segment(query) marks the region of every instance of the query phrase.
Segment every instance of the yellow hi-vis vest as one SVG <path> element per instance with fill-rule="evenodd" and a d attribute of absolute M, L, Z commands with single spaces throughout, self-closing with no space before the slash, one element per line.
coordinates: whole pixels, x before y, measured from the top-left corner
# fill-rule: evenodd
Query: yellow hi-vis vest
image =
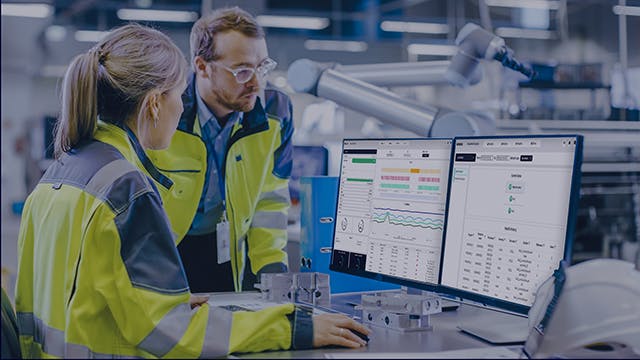
<path fill-rule="evenodd" d="M 190 292 L 181 262 L 175 246 L 175 235 L 163 209 L 156 184 L 163 181 L 161 176 L 151 181 L 146 172 L 158 177 L 159 170 L 138 167 L 149 159 L 129 160 L 140 156 L 140 146 L 134 136 L 119 127 L 100 123 L 96 135 L 99 140 L 75 148 L 51 165 L 26 201 L 22 217 L 18 244 L 19 260 L 16 284 L 16 310 L 23 356 L 27 358 L 160 357 L 214 357 L 240 351 L 245 352 L 310 347 L 312 340 L 312 323 L 309 311 L 290 304 L 273 307 L 256 312 L 234 312 L 205 304 L 192 310 L 189 304 Z"/>
<path fill-rule="evenodd" d="M 225 188 L 226 210 L 230 225 L 231 264 L 236 292 L 241 290 L 245 265 L 245 255 L 249 256 L 252 272 L 258 275 L 262 272 L 286 272 L 288 267 L 288 259 L 285 249 L 287 241 L 287 221 L 290 202 L 288 183 L 292 165 L 292 140 L 293 126 L 291 102 L 285 93 L 269 88 L 265 92 L 265 106 L 258 100 L 253 110 L 243 114 L 242 121 L 234 125 L 227 146 L 223 172 Z M 203 173 L 183 172 L 179 170 L 187 170 L 179 159 L 203 155 L 189 155 L 197 142 L 204 146 L 202 140 L 194 141 L 192 137 L 200 135 L 197 113 L 197 102 L 195 98 L 195 83 L 193 79 L 183 97 L 184 109 L 179 125 L 179 130 L 168 149 L 157 151 L 147 151 L 154 164 L 161 169 L 172 169 L 163 173 L 170 177 L 178 175 L 199 177 Z M 186 208 L 182 201 L 168 198 L 161 192 L 166 209 Z M 199 199 L 193 203 L 197 206 L 203 186 L 194 189 Z M 168 213 L 173 225 L 172 211 Z"/>

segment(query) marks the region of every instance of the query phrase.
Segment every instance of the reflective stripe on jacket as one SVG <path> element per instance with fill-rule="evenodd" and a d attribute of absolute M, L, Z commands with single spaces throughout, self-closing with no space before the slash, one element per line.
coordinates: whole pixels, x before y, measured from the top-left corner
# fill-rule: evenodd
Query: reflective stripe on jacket
<path fill-rule="evenodd" d="M 244 114 L 242 121 L 234 126 L 228 143 L 223 175 L 225 176 L 225 194 L 231 237 L 231 263 L 236 291 L 241 290 L 247 252 L 251 262 L 252 272 L 258 275 L 262 272 L 283 272 L 287 270 L 288 259 L 285 249 L 287 241 L 287 221 L 290 202 L 288 182 L 292 167 L 292 138 L 293 128 L 291 103 L 287 95 L 279 91 L 269 88 L 265 92 L 265 108 L 258 99 L 253 110 Z M 183 95 L 184 110 L 179 125 L 179 130 L 199 136 L 199 127 L 197 123 L 197 102 L 195 98 L 195 82 L 194 77 Z M 163 158 L 153 161 L 161 168 L 165 168 L 164 161 L 171 161 L 171 157 L 184 157 L 188 142 L 193 140 L 186 137 L 174 140 L 175 145 L 163 153 Z M 163 197 L 166 209 L 174 206 L 172 200 Z M 202 186 L 197 190 L 198 202 L 202 191 Z"/>
<path fill-rule="evenodd" d="M 16 284 L 16 308 L 23 356 L 27 358 L 58 357 L 211 357 L 224 355 L 231 352 L 311 347 L 312 321 L 308 311 L 286 304 L 251 313 L 230 311 L 205 304 L 194 309 L 189 306 L 190 294 L 183 268 L 174 243 L 174 234 L 165 214 L 155 184 L 138 168 L 128 160 L 137 156 L 135 137 L 132 144 L 126 132 L 118 127 L 100 123 L 97 134 L 101 141 L 93 141 L 69 152 L 51 166 L 26 201 L 22 217 L 18 244 L 19 260 Z"/>

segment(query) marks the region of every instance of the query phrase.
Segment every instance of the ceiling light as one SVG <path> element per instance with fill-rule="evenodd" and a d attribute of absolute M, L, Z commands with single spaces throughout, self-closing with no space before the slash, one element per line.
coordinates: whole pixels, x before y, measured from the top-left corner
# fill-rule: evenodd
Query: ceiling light
<path fill-rule="evenodd" d="M 198 18 L 198 13 L 191 11 L 165 10 L 135 9 L 124 8 L 117 11 L 118 18 L 122 20 L 143 21 L 173 22 L 195 22 Z"/>
<path fill-rule="evenodd" d="M 485 0 L 486 4 L 490 6 L 502 7 L 521 8 L 543 9 L 548 10 L 558 10 L 560 5 L 560 1 L 554 0 Z"/>
<path fill-rule="evenodd" d="M 617 15 L 638 16 L 640 16 L 640 7 L 634 6 L 627 6 L 615 5 L 617 6 L 613 6 L 613 13 Z"/>
<path fill-rule="evenodd" d="M 361 41 L 346 41 L 324 40 L 306 40 L 304 43 L 305 48 L 309 50 L 336 51 L 358 52 L 362 52 L 366 51 L 368 47 L 366 43 Z"/>
<path fill-rule="evenodd" d="M 312 17 L 292 16 L 259 15 L 255 18 L 259 24 L 264 27 L 283 28 L 308 29 L 313 30 L 319 30 L 327 28 L 329 25 L 329 18 Z"/>
<path fill-rule="evenodd" d="M 38 4 L 34 3 L 30 4 L 2 3 L 1 6 L 1 15 L 4 16 L 29 17 L 36 18 L 46 18 L 52 15 L 55 9 L 50 5 L 46 4 Z"/>
<path fill-rule="evenodd" d="M 383 31 L 394 32 L 420 33 L 435 34 L 446 34 L 450 31 L 448 25 L 444 24 L 431 23 L 415 22 L 391 21 L 383 21 L 380 25 L 380 27 Z"/>
<path fill-rule="evenodd" d="M 66 27 L 58 25 L 52 25 L 48 27 L 47 27 L 45 31 L 45 37 L 48 41 L 57 42 L 63 41 L 66 37 L 67 31 Z"/>
<path fill-rule="evenodd" d="M 457 48 L 455 45 L 437 44 L 410 44 L 406 47 L 409 54 L 418 55 L 446 56 L 452 56 L 457 53 Z"/>
<path fill-rule="evenodd" d="M 540 39 L 544 39 L 544 40 L 556 38 L 555 32 L 547 30 L 531 29 L 518 28 L 508 27 L 500 27 L 495 29 L 495 35 L 505 38 L 517 38 Z"/>
<path fill-rule="evenodd" d="M 107 31 L 99 31 L 83 30 L 79 30 L 75 32 L 75 40 L 81 42 L 98 42 L 104 38 L 109 32 Z"/>

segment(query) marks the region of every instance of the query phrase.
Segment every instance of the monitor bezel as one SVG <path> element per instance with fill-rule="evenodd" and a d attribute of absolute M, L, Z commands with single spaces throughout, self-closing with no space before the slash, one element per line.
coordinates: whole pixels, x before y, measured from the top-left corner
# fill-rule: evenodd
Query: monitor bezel
<path fill-rule="evenodd" d="M 474 293 L 444 285 L 442 283 L 442 268 L 443 266 L 449 215 L 449 207 L 451 199 L 451 187 L 453 178 L 452 173 L 455 162 L 455 149 L 458 140 L 509 139 L 524 139 L 575 138 L 576 142 L 573 165 L 569 198 L 568 215 L 565 239 L 565 246 L 563 259 L 570 263 L 572 252 L 575 228 L 579 203 L 579 196 L 581 181 L 581 170 L 583 151 L 583 136 L 578 134 L 542 134 L 538 135 L 510 135 L 488 136 L 472 136 L 454 137 L 452 145 L 452 151 L 450 159 L 449 182 L 447 189 L 447 194 L 444 229 L 443 231 L 439 278 L 437 292 L 458 298 L 462 301 L 471 301 L 476 305 L 480 305 L 508 311 L 526 316 L 531 306 L 524 305 L 496 298 L 491 296 Z"/>
<path fill-rule="evenodd" d="M 385 282 L 433 292 L 438 291 L 441 274 L 438 274 L 438 283 L 426 283 L 395 277 L 388 275 L 363 271 L 345 271 L 341 268 L 334 267 L 334 250 L 336 231 L 335 220 L 332 237 L 332 248 L 329 269 L 337 272 Z M 342 177 L 342 165 L 344 154 L 344 150 L 345 142 L 350 141 L 401 141 L 405 140 L 436 141 L 450 141 L 449 165 L 451 165 L 451 158 L 453 151 L 454 138 L 445 138 L 441 137 L 433 138 L 345 138 L 342 142 L 339 179 L 337 192 L 336 205 L 333 219 L 337 219 L 338 204 L 340 199 L 340 180 Z M 447 208 L 446 199 L 444 216 L 446 224 Z M 449 186 L 450 178 L 450 172 L 447 177 L 447 186 Z M 444 226 L 443 229 L 441 241 L 444 239 Z M 441 247 L 441 260 L 442 258 L 442 249 Z"/>

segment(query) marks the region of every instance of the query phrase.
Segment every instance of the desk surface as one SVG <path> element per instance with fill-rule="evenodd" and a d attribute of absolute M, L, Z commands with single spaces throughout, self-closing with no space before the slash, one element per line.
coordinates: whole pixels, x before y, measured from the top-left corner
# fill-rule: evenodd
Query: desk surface
<path fill-rule="evenodd" d="M 369 352 L 376 353 L 404 352 L 409 353 L 434 352 L 474 348 L 487 347 L 492 345 L 459 331 L 457 326 L 466 321 L 481 321 L 487 325 L 510 318 L 517 318 L 513 316 L 467 305 L 462 305 L 456 310 L 432 315 L 431 320 L 433 327 L 431 331 L 413 332 L 403 332 L 372 326 L 368 326 L 372 329 L 368 346 L 358 349 L 334 348 L 323 348 L 300 351 L 283 351 L 246 354 L 233 354 L 240 358 L 323 358 L 326 353 L 365 353 Z M 339 294 L 332 297 L 332 308 L 343 313 L 353 315 L 355 311 L 352 303 L 359 303 L 360 294 Z"/>

